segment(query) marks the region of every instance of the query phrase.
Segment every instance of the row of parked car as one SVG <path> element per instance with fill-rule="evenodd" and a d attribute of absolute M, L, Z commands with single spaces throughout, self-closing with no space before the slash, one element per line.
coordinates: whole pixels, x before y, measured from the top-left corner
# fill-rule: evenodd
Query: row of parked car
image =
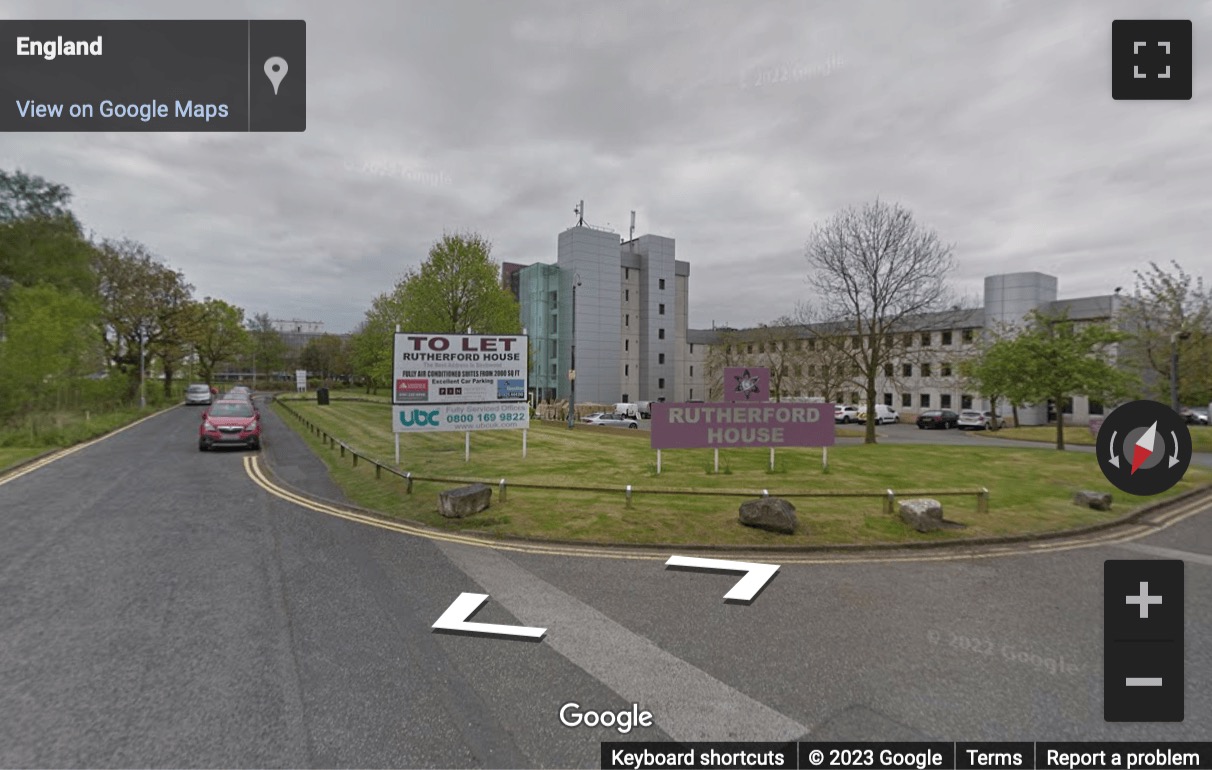
<path fill-rule="evenodd" d="M 946 429 L 950 428 L 980 430 L 1006 427 L 1006 420 L 990 411 L 964 410 L 957 412 L 945 409 L 924 411 L 917 417 L 916 424 L 919 429 L 937 428 Z M 868 418 L 867 410 L 851 405 L 836 405 L 835 410 L 835 423 L 843 424 L 858 423 L 866 423 Z M 874 420 L 877 425 L 897 423 L 901 420 L 899 414 L 893 407 L 876 404 Z"/>
<path fill-rule="evenodd" d="M 186 391 L 186 405 L 207 405 L 201 417 L 198 444 L 199 451 L 208 451 L 218 446 L 244 446 L 258 451 L 261 447 L 262 429 L 259 411 L 253 402 L 251 389 L 245 386 L 234 386 L 220 397 L 217 389 L 203 384 L 191 384 Z"/>

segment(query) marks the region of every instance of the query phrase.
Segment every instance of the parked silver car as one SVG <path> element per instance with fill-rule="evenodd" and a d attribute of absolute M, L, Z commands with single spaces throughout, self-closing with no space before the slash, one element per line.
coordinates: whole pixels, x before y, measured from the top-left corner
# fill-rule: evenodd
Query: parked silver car
<path fill-rule="evenodd" d="M 624 416 L 620 414 L 610 414 L 600 416 L 587 420 L 588 424 L 593 425 L 617 427 L 623 427 L 631 429 L 638 429 L 639 425 L 637 419 Z"/>
<path fill-rule="evenodd" d="M 956 426 L 960 429 L 992 430 L 995 426 L 1000 429 L 1006 427 L 1006 420 L 1000 416 L 995 417 L 992 411 L 962 410 Z"/>
<path fill-rule="evenodd" d="M 210 405 L 213 399 L 213 395 L 210 386 L 203 384 L 191 384 L 186 388 L 185 395 L 185 405 Z"/>

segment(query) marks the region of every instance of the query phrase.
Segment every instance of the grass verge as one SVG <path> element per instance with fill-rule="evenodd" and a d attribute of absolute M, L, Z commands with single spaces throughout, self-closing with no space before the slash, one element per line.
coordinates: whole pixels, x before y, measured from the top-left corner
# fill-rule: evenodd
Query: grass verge
<path fill-rule="evenodd" d="M 1055 531 L 1113 520 L 1146 501 L 1114 490 L 1088 455 L 1021 449 L 908 445 L 836 446 L 829 449 L 829 471 L 822 471 L 820 449 L 778 449 L 774 472 L 769 469 L 768 449 L 721 449 L 721 473 L 713 474 L 711 450 L 667 450 L 662 453 L 662 472 L 658 477 L 647 431 L 579 426 L 570 432 L 564 424 L 534 422 L 529 433 L 527 458 L 521 458 L 521 435 L 511 431 L 472 432 L 470 462 L 465 462 L 463 433 L 414 434 L 402 437 L 402 468 L 417 476 L 484 480 L 495 487 L 492 508 L 466 520 L 447 520 L 437 512 L 437 493 L 453 484 L 414 481 L 414 495 L 404 494 L 404 482 L 388 474 L 376 480 L 373 467 L 364 461 L 356 468 L 276 405 L 285 422 L 298 431 L 328 465 L 334 479 L 357 504 L 394 516 L 452 531 L 474 531 L 493 536 L 520 536 L 584 542 L 632 544 L 809 545 L 888 542 L 899 543 Z M 881 498 L 791 498 L 799 511 L 800 532 L 789 537 L 742 526 L 736 521 L 739 503 L 767 488 L 772 496 L 800 491 L 881 493 L 890 487 L 900 496 L 984 487 L 990 489 L 990 512 L 977 514 L 975 496 L 943 497 L 947 518 L 968 525 L 966 529 L 919 534 L 884 512 Z M 389 414 L 382 405 L 344 401 L 321 408 L 310 402 L 290 402 L 291 408 L 364 454 L 390 464 L 395 456 Z M 1073 506 L 1072 494 L 1080 489 L 1112 492 L 1117 505 L 1111 514 Z M 617 492 L 508 487 L 506 503 L 497 500 L 496 483 L 502 476 L 511 484 L 613 487 Z M 1212 472 L 1193 468 L 1170 496 L 1212 481 Z M 737 490 L 745 493 L 737 497 L 661 494 L 655 490 Z M 632 506 L 627 508 L 623 488 L 630 483 L 634 489 Z"/>
<path fill-rule="evenodd" d="M 1007 428 L 996 431 L 974 431 L 975 434 L 987 437 L 1055 444 L 1056 436 L 1055 426 L 1026 426 L 1028 427 Z M 1212 452 L 1212 427 L 1204 426 L 1189 426 L 1194 452 Z M 1096 442 L 1086 426 L 1066 426 L 1064 437 L 1066 445 L 1085 446 L 1093 446 Z"/>

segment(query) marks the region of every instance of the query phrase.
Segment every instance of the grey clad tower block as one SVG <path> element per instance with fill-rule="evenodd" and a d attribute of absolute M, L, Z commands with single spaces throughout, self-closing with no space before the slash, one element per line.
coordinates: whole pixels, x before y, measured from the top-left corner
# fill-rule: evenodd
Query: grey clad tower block
<path fill-rule="evenodd" d="M 570 389 L 567 375 L 571 362 L 573 323 L 573 283 L 579 275 L 580 284 L 576 291 L 576 350 L 577 402 L 614 403 L 619 401 L 621 364 L 620 328 L 622 324 L 619 237 L 616 232 L 578 225 L 559 234 L 557 263 L 560 273 L 560 287 L 558 305 L 558 370 L 561 375 L 557 392 L 560 399 L 568 398 Z"/>

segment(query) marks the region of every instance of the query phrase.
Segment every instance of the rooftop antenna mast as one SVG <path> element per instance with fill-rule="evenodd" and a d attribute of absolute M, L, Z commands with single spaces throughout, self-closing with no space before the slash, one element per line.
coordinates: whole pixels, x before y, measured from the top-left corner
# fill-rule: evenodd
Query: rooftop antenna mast
<path fill-rule="evenodd" d="M 630 213 L 629 249 L 631 255 L 634 255 L 634 243 L 635 221 L 636 213 L 633 209 Z"/>
<path fill-rule="evenodd" d="M 584 203 L 582 199 L 574 209 L 574 213 L 578 215 L 578 226 L 584 226 Z"/>

